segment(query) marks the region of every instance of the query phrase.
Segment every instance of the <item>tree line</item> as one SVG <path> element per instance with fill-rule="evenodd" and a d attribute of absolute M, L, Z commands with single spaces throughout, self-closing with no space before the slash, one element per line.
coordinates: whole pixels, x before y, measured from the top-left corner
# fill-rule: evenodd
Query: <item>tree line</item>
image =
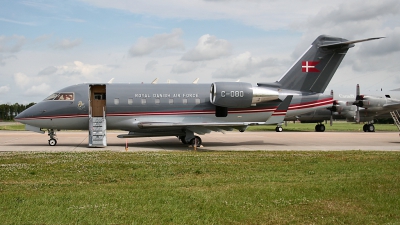
<path fill-rule="evenodd" d="M 26 105 L 16 103 L 14 104 L 1 104 L 0 107 L 0 121 L 9 121 L 13 120 L 15 116 L 16 116 L 23 111 L 28 108 L 34 105 L 36 103 L 30 103 Z"/>

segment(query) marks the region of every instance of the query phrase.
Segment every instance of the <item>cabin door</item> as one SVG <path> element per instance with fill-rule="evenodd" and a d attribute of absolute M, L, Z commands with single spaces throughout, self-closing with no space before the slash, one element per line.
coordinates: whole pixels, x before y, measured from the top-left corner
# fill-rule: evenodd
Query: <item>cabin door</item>
<path fill-rule="evenodd" d="M 90 96 L 91 116 L 94 117 L 103 117 L 103 113 L 105 113 L 106 107 L 106 85 L 91 85 L 90 88 Z"/>
<path fill-rule="evenodd" d="M 89 147 L 103 147 L 107 146 L 106 129 L 106 85 L 89 85 L 90 94 L 90 102 L 89 125 Z"/>

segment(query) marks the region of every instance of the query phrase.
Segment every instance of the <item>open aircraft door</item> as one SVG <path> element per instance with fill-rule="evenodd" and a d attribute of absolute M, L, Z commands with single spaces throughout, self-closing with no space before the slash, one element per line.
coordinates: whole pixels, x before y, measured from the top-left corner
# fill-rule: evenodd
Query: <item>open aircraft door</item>
<path fill-rule="evenodd" d="M 89 147 L 103 147 L 107 146 L 106 131 L 106 85 L 104 84 L 100 85 L 96 84 L 97 85 L 89 85 L 89 100 L 90 104 L 89 115 Z"/>

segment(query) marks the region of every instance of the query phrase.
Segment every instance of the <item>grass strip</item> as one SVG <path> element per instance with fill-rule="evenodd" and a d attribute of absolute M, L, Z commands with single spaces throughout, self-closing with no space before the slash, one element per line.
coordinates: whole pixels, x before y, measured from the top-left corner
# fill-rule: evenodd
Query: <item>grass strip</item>
<path fill-rule="evenodd" d="M 69 153 L 0 153 L 0 221 L 4 224 L 71 224 L 75 223 L 92 224 L 278 224 L 294 223 L 309 224 L 400 224 L 400 152 L 363 152 L 359 151 L 333 152 L 141 152 L 101 152 Z"/>

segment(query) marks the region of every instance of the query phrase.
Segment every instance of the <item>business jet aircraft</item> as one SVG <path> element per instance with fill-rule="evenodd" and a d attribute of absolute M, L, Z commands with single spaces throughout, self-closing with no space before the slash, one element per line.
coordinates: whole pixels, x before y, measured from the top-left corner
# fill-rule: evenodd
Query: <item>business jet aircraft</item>
<path fill-rule="evenodd" d="M 242 82 L 216 82 L 209 84 L 117 84 L 110 83 L 102 84 L 78 84 L 60 90 L 18 115 L 15 120 L 25 124 L 27 130 L 44 133 L 43 129 L 47 129 L 50 137 L 49 145 L 53 146 L 57 144 L 56 130 L 89 130 L 89 147 L 106 146 L 106 129 L 125 130 L 127 134 L 118 135 L 119 138 L 126 138 L 156 136 L 177 136 L 182 143 L 200 146 L 202 139 L 194 134 L 202 135 L 214 131 L 223 131 L 236 129 L 243 132 L 249 125 L 281 124 L 285 116 L 296 116 L 320 108 L 325 108 L 332 105 L 332 96 L 322 94 L 330 81 L 349 48 L 353 47 L 355 43 L 377 39 L 373 38 L 351 41 L 336 37 L 320 35 L 307 50 L 289 69 L 279 80 L 273 83 L 259 83 L 255 86 Z M 283 128 L 277 126 L 278 131 Z"/>
<path fill-rule="evenodd" d="M 374 119 L 387 118 L 392 118 L 390 112 L 400 110 L 400 100 L 392 97 L 388 94 L 383 96 L 367 94 L 360 94 L 360 87 L 357 83 L 356 90 L 356 95 L 352 94 L 348 95 L 339 95 L 339 97 L 333 101 L 333 105 L 324 109 L 320 109 L 301 115 L 294 117 L 286 117 L 284 121 L 291 121 L 298 120 L 304 123 L 318 123 L 315 127 L 316 132 L 325 132 L 325 125 L 321 122 L 329 120 L 332 126 L 332 119 L 346 119 L 347 122 L 358 122 L 356 123 L 365 122 L 363 129 L 364 132 L 375 132 L 375 128 L 373 123 Z"/>

